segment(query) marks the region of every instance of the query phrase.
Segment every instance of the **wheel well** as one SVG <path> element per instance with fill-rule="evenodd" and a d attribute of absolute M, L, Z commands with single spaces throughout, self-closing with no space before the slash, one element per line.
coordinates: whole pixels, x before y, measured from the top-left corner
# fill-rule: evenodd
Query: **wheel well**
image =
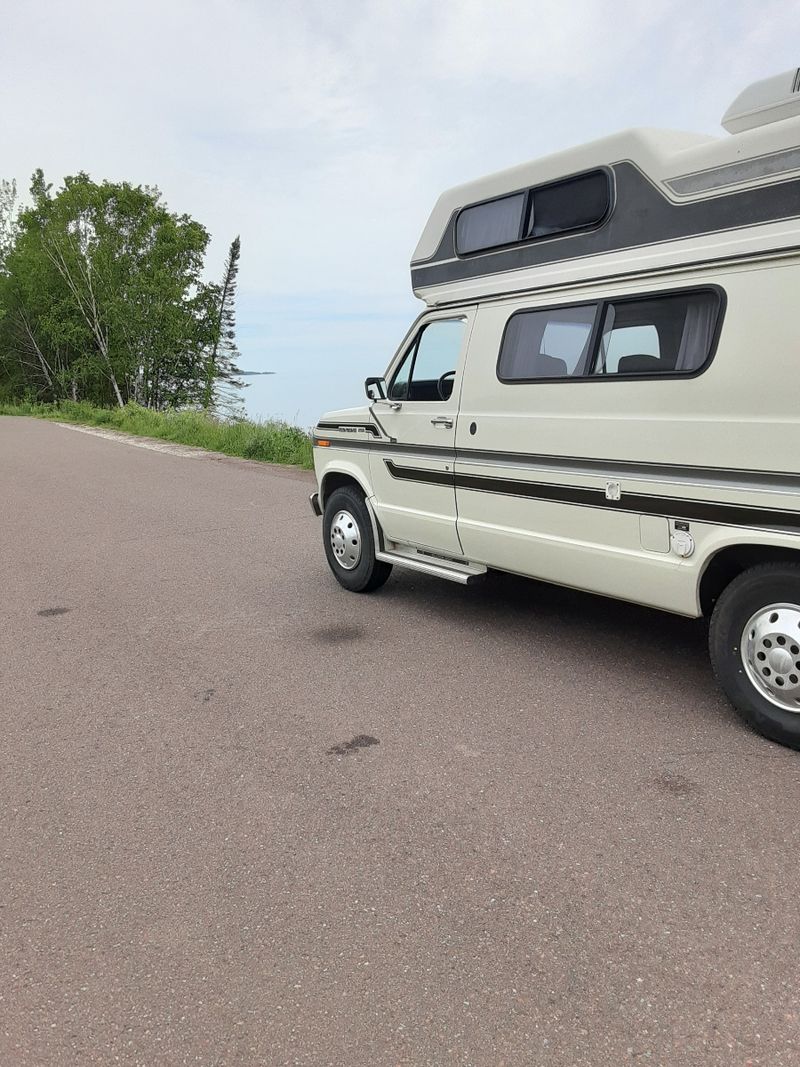
<path fill-rule="evenodd" d="M 324 475 L 321 486 L 321 503 L 323 507 L 329 496 L 337 489 L 347 486 L 353 486 L 363 493 L 363 488 L 357 480 L 350 475 L 334 471 Z"/>
<path fill-rule="evenodd" d="M 700 604 L 703 615 L 710 615 L 717 600 L 727 585 L 742 572 L 758 564 L 782 562 L 800 563 L 800 550 L 796 550 L 765 545 L 734 545 L 719 551 L 707 565 L 701 579 L 699 592 Z"/>

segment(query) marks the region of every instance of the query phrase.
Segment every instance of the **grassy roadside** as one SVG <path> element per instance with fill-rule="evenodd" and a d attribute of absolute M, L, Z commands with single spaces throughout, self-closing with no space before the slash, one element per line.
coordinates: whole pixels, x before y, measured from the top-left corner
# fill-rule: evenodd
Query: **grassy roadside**
<path fill-rule="evenodd" d="M 293 465 L 307 469 L 313 468 L 311 436 L 305 431 L 290 424 L 276 421 L 254 422 L 246 420 L 227 423 L 198 411 L 156 412 L 131 403 L 124 408 L 98 408 L 83 402 L 63 401 L 57 404 L 0 403 L 0 415 L 22 415 L 92 426 L 104 427 L 136 435 L 145 436 L 198 447 L 234 456 L 268 462 Z"/>

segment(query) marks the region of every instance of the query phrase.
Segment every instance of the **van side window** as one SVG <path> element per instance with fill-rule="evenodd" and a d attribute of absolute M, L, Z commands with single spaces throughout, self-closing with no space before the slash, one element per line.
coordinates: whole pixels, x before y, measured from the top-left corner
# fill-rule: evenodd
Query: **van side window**
<path fill-rule="evenodd" d="M 501 382 L 512 383 L 566 379 L 629 378 L 659 375 L 691 375 L 701 370 L 709 360 L 717 332 L 722 303 L 720 291 L 716 288 L 609 300 L 584 305 L 516 311 L 508 319 L 501 344 L 496 373 Z"/>
<path fill-rule="evenodd" d="M 390 382 L 388 396 L 391 400 L 440 401 L 449 399 L 452 393 L 455 374 L 463 341 L 465 323 L 463 319 L 433 320 L 424 325 L 406 352 Z"/>
<path fill-rule="evenodd" d="M 544 378 L 556 378 L 582 375 L 589 355 L 589 347 L 597 309 L 595 304 L 555 309 L 524 311 L 512 315 L 505 330 L 498 365 L 498 377 L 503 381 L 527 381 Z"/>
<path fill-rule="evenodd" d="M 592 373 L 596 375 L 639 375 L 692 373 L 701 368 L 710 354 L 719 308 L 719 298 L 715 292 L 701 292 L 609 302 L 606 306 L 598 350 Z"/>

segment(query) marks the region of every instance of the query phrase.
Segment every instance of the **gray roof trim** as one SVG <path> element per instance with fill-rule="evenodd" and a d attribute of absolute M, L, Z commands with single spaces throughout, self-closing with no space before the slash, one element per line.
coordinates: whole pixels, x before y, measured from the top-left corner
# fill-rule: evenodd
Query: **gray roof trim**
<path fill-rule="evenodd" d="M 800 146 L 756 158 L 739 161 L 714 168 L 668 179 L 665 183 L 677 195 L 695 194 L 775 176 L 800 169 Z"/>
<path fill-rule="evenodd" d="M 479 256 L 454 258 L 454 217 L 450 220 L 433 260 L 411 265 L 412 287 L 416 290 L 496 275 L 517 270 L 580 259 L 746 228 L 800 217 L 800 177 L 764 186 L 736 190 L 713 198 L 682 203 L 671 202 L 631 161 L 613 164 L 617 186 L 616 207 L 610 218 L 596 230 L 524 243 Z"/>

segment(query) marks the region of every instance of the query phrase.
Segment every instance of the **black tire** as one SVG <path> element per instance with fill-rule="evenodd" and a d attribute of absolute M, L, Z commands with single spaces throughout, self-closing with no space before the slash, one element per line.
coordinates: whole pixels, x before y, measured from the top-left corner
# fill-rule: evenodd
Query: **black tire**
<path fill-rule="evenodd" d="M 800 612 L 800 565 L 779 563 L 760 565 L 747 570 L 731 582 L 719 597 L 712 616 L 709 635 L 709 651 L 717 682 L 733 706 L 752 728 L 771 740 L 794 749 L 800 749 L 800 700 L 796 712 L 782 707 L 768 699 L 750 678 L 744 666 L 740 645 L 748 622 L 760 610 L 773 605 L 797 605 Z M 800 649 L 800 625 L 798 628 L 796 644 L 792 635 L 778 644 L 789 650 Z M 796 685 L 800 670 L 796 666 L 787 668 L 795 682 L 787 676 L 786 684 Z M 790 651 L 790 655 L 800 661 L 800 655 Z"/>
<path fill-rule="evenodd" d="M 382 586 L 390 576 L 392 564 L 375 559 L 376 547 L 372 524 L 363 493 L 351 485 L 334 490 L 326 502 L 322 522 L 324 548 L 329 565 L 338 582 L 349 591 L 363 593 L 371 592 Z M 357 563 L 349 569 L 339 562 L 332 540 L 334 521 L 341 512 L 349 514 L 355 521 L 357 527 L 359 555 Z"/>

